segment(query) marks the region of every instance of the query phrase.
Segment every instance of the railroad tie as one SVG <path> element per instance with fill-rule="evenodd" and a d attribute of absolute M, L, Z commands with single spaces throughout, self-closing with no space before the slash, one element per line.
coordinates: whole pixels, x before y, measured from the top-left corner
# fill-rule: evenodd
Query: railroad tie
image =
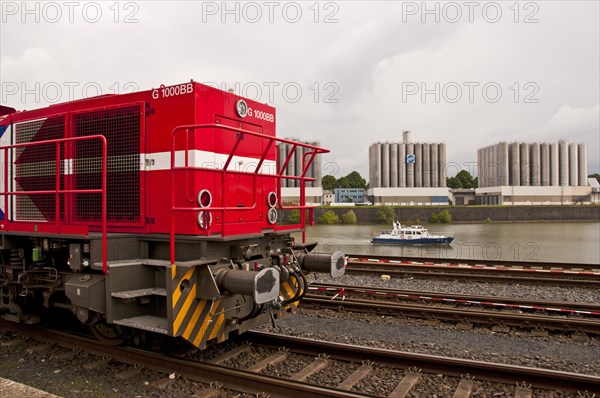
<path fill-rule="evenodd" d="M 85 370 L 94 370 L 107 366 L 109 362 L 109 360 L 105 359 L 100 359 L 95 361 L 84 364 L 82 367 Z"/>
<path fill-rule="evenodd" d="M 515 390 L 515 398 L 532 398 L 532 391 L 530 388 L 526 388 L 517 386 Z"/>
<path fill-rule="evenodd" d="M 363 378 L 372 371 L 372 366 L 366 362 L 353 373 L 342 382 L 338 387 L 339 389 L 346 390 L 351 390 L 354 385 L 355 385 Z"/>
<path fill-rule="evenodd" d="M 213 388 L 207 388 L 202 390 L 198 391 L 192 395 L 192 398 L 215 398 L 219 396 L 222 392 L 221 390 Z"/>
<path fill-rule="evenodd" d="M 141 375 L 141 374 L 140 370 L 134 367 L 133 367 L 116 374 L 115 378 L 122 380 L 133 379 Z"/>
<path fill-rule="evenodd" d="M 318 358 L 313 361 L 313 362 L 297 373 L 290 378 L 291 380 L 300 381 L 304 381 L 313 374 L 324 368 L 328 365 L 328 361 L 326 359 Z"/>
<path fill-rule="evenodd" d="M 408 372 L 401 381 L 388 397 L 389 398 L 402 398 L 406 397 L 412 388 L 416 385 L 420 378 L 420 374 L 413 372 Z"/>
<path fill-rule="evenodd" d="M 172 383 L 174 379 L 172 379 L 169 377 L 163 377 L 165 378 L 157 379 L 150 384 L 151 386 L 160 390 L 164 390 L 165 389 Z"/>
<path fill-rule="evenodd" d="M 452 398 L 470 398 L 474 383 L 470 380 L 462 379 L 464 380 L 461 380 L 456 389 Z"/>
<path fill-rule="evenodd" d="M 26 349 L 26 353 L 30 355 L 34 354 L 35 353 L 41 353 L 45 352 L 49 350 L 50 346 L 49 344 L 43 343 L 44 344 L 39 344 Z"/>
<path fill-rule="evenodd" d="M 25 342 L 26 341 L 20 338 L 16 338 L 18 339 L 15 339 L 7 341 L 0 343 L 0 346 L 3 347 L 13 347 L 24 344 Z"/>
<path fill-rule="evenodd" d="M 225 353 L 220 356 L 215 358 L 208 361 L 206 362 L 219 365 L 222 364 L 228 360 L 229 360 L 236 357 L 242 353 L 248 351 L 250 348 L 247 346 L 241 345 L 243 346 L 239 346 L 232 350 Z"/>
<path fill-rule="evenodd" d="M 286 359 L 288 355 L 287 352 L 278 352 L 273 354 L 261 361 L 248 368 L 247 370 L 253 372 L 259 373 L 269 365 L 278 363 Z"/>
<path fill-rule="evenodd" d="M 74 358 L 78 355 L 78 352 L 76 351 L 68 351 L 67 352 L 59 353 L 52 358 L 60 361 L 70 360 Z"/>

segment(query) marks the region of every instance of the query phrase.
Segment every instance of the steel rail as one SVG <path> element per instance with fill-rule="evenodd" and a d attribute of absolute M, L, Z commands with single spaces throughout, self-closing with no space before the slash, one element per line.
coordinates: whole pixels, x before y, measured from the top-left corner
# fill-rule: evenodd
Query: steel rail
<path fill-rule="evenodd" d="M 512 384 L 523 381 L 537 388 L 554 389 L 569 391 L 587 391 L 593 393 L 600 393 L 600 377 L 596 376 L 538 368 L 502 364 L 408 352 L 396 351 L 362 346 L 358 346 L 262 332 L 251 331 L 243 335 L 252 343 L 270 347 L 285 346 L 292 352 L 309 354 L 324 353 L 335 359 L 354 361 L 362 361 L 366 360 L 398 367 L 416 367 L 428 372 L 456 376 L 468 374 L 477 378 L 498 382 Z"/>
<path fill-rule="evenodd" d="M 582 303 L 559 301 L 552 301 L 536 300 L 498 296 L 484 296 L 436 292 L 397 289 L 367 286 L 353 286 L 336 284 L 318 283 L 314 282 L 309 284 L 309 290 L 312 292 L 318 291 L 324 293 L 333 291 L 343 295 L 367 295 L 377 297 L 383 297 L 398 298 L 404 300 L 429 300 L 439 303 L 462 304 L 533 310 L 540 310 L 550 312 L 575 313 L 583 314 L 590 313 L 590 315 L 600 316 L 600 304 L 596 303 Z"/>
<path fill-rule="evenodd" d="M 375 311 L 379 313 L 383 311 L 397 313 L 407 316 L 422 318 L 432 317 L 452 321 L 469 321 L 475 323 L 510 325 L 517 327 L 527 327 L 534 328 L 538 326 L 542 326 L 547 329 L 584 332 L 595 334 L 600 334 L 600 324 L 597 319 L 585 319 L 549 316 L 530 314 L 523 314 L 456 308 L 438 307 L 430 305 L 382 302 L 375 300 L 344 299 L 338 298 L 334 300 L 319 295 L 307 294 L 302 301 L 306 304 L 315 304 L 322 307 L 339 309 L 341 305 L 352 310 Z"/>
<path fill-rule="evenodd" d="M 51 342 L 68 347 L 75 347 L 96 355 L 109 357 L 119 362 L 135 365 L 140 364 L 157 371 L 168 373 L 175 373 L 192 380 L 208 383 L 215 381 L 223 384 L 226 388 L 251 394 L 263 393 L 273 397 L 301 397 L 316 398 L 320 397 L 347 398 L 371 397 L 362 393 L 340 390 L 312 384 L 279 378 L 249 371 L 234 369 L 223 366 L 193 360 L 160 353 L 152 352 L 130 347 L 101 345 L 97 340 L 64 332 L 4 321 L 0 319 L 0 328 L 11 330 L 19 333 L 31 335 L 37 339 Z"/>
<path fill-rule="evenodd" d="M 600 279 L 591 280 L 590 278 L 583 279 L 557 278 L 558 274 L 554 274 L 539 276 L 516 276 L 504 274 L 505 275 L 493 275 L 488 269 L 482 272 L 475 269 L 469 269 L 436 267 L 430 266 L 426 268 L 419 265 L 405 265 L 399 266 L 395 264 L 390 265 L 379 263 L 369 264 L 348 262 L 346 269 L 347 274 L 384 274 L 398 276 L 406 275 L 417 276 L 427 278 L 450 279 L 467 279 L 475 281 L 505 283 L 513 281 L 521 283 L 527 283 L 557 285 L 579 287 L 589 287 L 600 288 Z"/>
<path fill-rule="evenodd" d="M 600 264 L 590 263 L 566 263 L 542 261 L 528 261 L 506 260 L 465 259 L 461 259 L 426 257 L 415 257 L 395 256 L 383 255 L 361 254 L 347 254 L 346 257 L 350 259 L 367 259 L 393 261 L 398 261 L 435 264 L 450 264 L 481 265 L 531 268 L 536 267 L 546 269 L 580 269 L 589 271 L 592 270 L 600 270 Z"/>

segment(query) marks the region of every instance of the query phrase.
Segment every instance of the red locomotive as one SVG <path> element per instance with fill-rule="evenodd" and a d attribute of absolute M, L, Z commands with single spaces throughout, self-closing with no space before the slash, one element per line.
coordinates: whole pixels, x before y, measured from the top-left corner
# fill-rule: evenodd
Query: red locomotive
<path fill-rule="evenodd" d="M 149 332 L 183 338 L 201 349 L 292 310 L 307 288 L 305 272 L 329 272 L 333 277 L 344 273 L 344 255 L 339 252 L 327 255 L 309 253 L 315 245 L 295 244 L 290 233 L 305 230 L 305 212 L 313 212 L 304 202 L 305 175 L 314 157 L 328 150 L 277 138 L 275 108 L 191 81 L 187 83 L 130 94 L 101 96 L 19 113 L 7 107 L 0 107 L 0 257 L 0 316 L 20 322 L 36 322 L 44 308 L 60 307 L 69 309 L 104 341 L 119 342 L 126 338 L 144 339 Z M 299 180 L 301 201 L 297 206 L 284 207 L 280 196 L 281 179 Z M 277 219 L 282 209 L 301 209 L 301 224 L 281 226 Z M 297 149 L 304 153 L 301 175 L 284 174 Z M 290 152 L 279 158 L 278 143 L 292 144 Z"/>

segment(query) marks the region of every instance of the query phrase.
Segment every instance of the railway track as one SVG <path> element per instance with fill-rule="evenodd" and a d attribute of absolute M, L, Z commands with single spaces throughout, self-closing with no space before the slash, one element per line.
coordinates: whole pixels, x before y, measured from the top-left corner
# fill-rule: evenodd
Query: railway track
<path fill-rule="evenodd" d="M 332 284 L 310 283 L 309 292 L 303 300 L 304 303 L 337 309 L 341 307 L 349 310 L 374 312 L 378 314 L 391 314 L 414 318 L 421 318 L 457 322 L 464 328 L 470 328 L 472 324 L 481 324 L 492 325 L 496 331 L 508 331 L 508 327 L 529 328 L 539 331 L 544 330 L 557 330 L 577 333 L 600 334 L 600 304 L 593 304 L 558 302 L 551 302 L 523 299 L 482 296 L 462 295 L 443 293 L 401 290 L 373 287 L 346 286 Z M 554 315 L 540 315 L 539 312 Z M 478 307 L 486 309 L 473 309 L 473 307 Z"/>
<path fill-rule="evenodd" d="M 505 383 L 514 387 L 514 397 L 532 397 L 532 388 L 538 388 L 587 394 L 600 392 L 600 377 L 542 369 L 496 364 L 467 360 L 362 347 L 259 332 L 245 333 L 244 338 L 252 345 L 242 344 L 206 362 L 202 362 L 189 357 L 153 352 L 128 347 L 100 346 L 96 340 L 63 332 L 15 324 L 7 324 L 2 321 L 0 327 L 64 346 L 73 347 L 117 361 L 138 366 L 142 365 L 161 372 L 177 374 L 193 380 L 210 383 L 210 387 L 189 394 L 195 397 L 216 397 L 222 388 L 253 394 L 261 393 L 274 397 L 300 396 L 305 397 L 405 397 L 432 376 L 442 374 L 453 378 L 453 398 L 468 398 L 474 386 L 482 382 Z M 340 365 L 340 363 L 351 364 L 353 371 L 334 385 L 319 385 L 310 380 L 315 374 Z M 382 393 L 373 394 L 360 390 L 361 380 L 367 380 L 371 374 L 385 368 L 393 384 Z M 261 372 L 270 366 L 278 364 L 287 365 L 292 355 L 303 356 L 305 365 L 286 377 L 275 377 Z M 242 370 L 222 365 L 229 362 L 236 363 L 244 353 L 260 347 L 267 347 L 268 351 L 261 351 L 262 359 L 252 361 L 252 365 Z"/>
<path fill-rule="evenodd" d="M 346 272 L 353 274 L 386 274 L 400 276 L 404 275 L 428 278 L 465 279 L 474 281 L 497 282 L 509 282 L 558 285 L 580 287 L 593 287 L 600 288 L 600 264 L 578 264 L 543 262 L 468 260 L 460 260 L 402 257 L 379 256 L 375 255 L 359 255 L 349 254 L 347 258 Z"/>

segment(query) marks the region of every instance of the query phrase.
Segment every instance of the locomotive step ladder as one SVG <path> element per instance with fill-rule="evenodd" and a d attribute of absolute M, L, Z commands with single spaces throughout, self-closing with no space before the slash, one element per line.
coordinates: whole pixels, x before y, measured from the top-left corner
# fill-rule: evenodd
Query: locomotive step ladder
<path fill-rule="evenodd" d="M 114 324 L 130 327 L 134 328 L 158 333 L 168 335 L 168 322 L 167 318 L 157 316 L 149 315 L 143 315 L 130 318 L 122 319 L 114 321 Z"/>
<path fill-rule="evenodd" d="M 107 301 L 108 322 L 123 326 L 164 334 L 168 334 L 167 303 L 167 290 L 165 286 L 166 270 L 167 261 L 162 261 L 146 259 L 132 259 L 121 261 L 111 261 L 107 263 L 108 273 L 106 277 L 107 290 L 109 294 Z"/>

